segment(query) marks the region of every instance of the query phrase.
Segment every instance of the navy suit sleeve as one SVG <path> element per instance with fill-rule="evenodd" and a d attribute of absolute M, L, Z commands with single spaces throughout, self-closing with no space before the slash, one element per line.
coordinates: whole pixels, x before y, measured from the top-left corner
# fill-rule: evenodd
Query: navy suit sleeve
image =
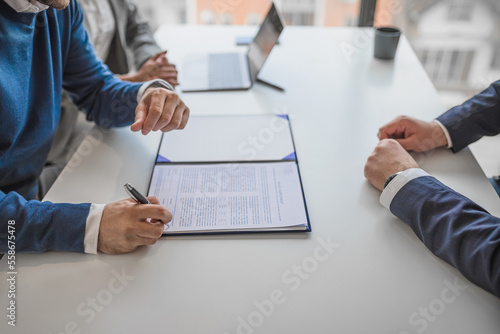
<path fill-rule="evenodd" d="M 129 125 L 133 122 L 137 105 L 137 94 L 142 84 L 124 82 L 115 77 L 96 55 L 89 41 L 88 35 L 83 25 L 83 15 L 77 1 L 73 1 L 70 10 L 72 11 L 71 40 L 64 67 L 63 87 L 69 94 L 74 103 L 87 114 L 87 119 L 103 127 L 122 126 Z"/>
<path fill-rule="evenodd" d="M 455 267 L 472 282 L 492 293 L 500 297 L 500 218 L 494 217 L 481 207 L 462 195 L 449 188 L 431 176 L 423 176 L 410 181 L 398 192 L 391 203 L 390 209 L 392 213 L 409 225 L 418 237 L 434 254 Z"/>
<path fill-rule="evenodd" d="M 492 84 L 485 90 L 459 106 L 454 107 L 438 118 L 438 119 L 447 129 L 450 135 L 453 145 L 452 151 L 456 152 L 460 150 L 484 136 L 493 136 L 500 133 L 500 80 Z"/>
<path fill-rule="evenodd" d="M 14 192 L 5 193 L 0 190 L 0 253 L 5 253 L 14 246 L 15 252 L 40 252 L 53 251 L 84 252 L 84 240 L 87 216 L 90 208 L 90 204 L 54 204 L 50 202 L 28 201 L 18 194 Z"/>

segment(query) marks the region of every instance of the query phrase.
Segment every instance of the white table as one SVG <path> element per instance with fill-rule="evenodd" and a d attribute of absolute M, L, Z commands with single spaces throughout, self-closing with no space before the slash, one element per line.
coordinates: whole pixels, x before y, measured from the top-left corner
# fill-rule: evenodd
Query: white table
<path fill-rule="evenodd" d="M 467 281 L 452 267 L 435 257 L 415 236 L 411 229 L 379 205 L 379 193 L 366 182 L 363 176 L 364 163 L 377 142 L 378 127 L 398 114 L 407 114 L 430 120 L 444 111 L 436 92 L 405 38 L 401 42 L 394 63 L 372 59 L 371 30 L 287 27 L 277 48 L 267 62 L 261 76 L 286 88 L 285 94 L 257 84 L 251 91 L 183 94 L 193 114 L 256 114 L 286 112 L 290 114 L 313 233 L 168 238 L 151 247 L 120 256 L 51 253 L 39 255 L 18 255 L 18 328 L 7 327 L 5 317 L 0 323 L 0 333 L 69 333 L 78 328 L 84 333 L 353 333 L 498 333 L 500 329 L 500 300 Z M 160 134 L 143 137 L 123 128 L 103 134 L 101 140 L 87 140 L 45 199 L 57 202 L 107 202 L 124 198 L 123 183 L 130 182 L 146 192 Z M 454 155 L 445 149 L 417 156 L 423 167 L 446 183 L 475 200 L 495 215 L 500 215 L 500 202 L 468 149 Z M 163 26 L 156 35 L 162 46 L 169 49 L 169 58 L 180 65 L 184 52 L 233 49 L 235 36 L 253 34 L 254 27 L 171 27 Z M 337 245 L 330 254 L 322 249 L 320 240 L 329 239 Z M 0 304 L 6 306 L 6 279 L 0 281 Z M 340 50 L 350 44 L 356 51 L 349 62 Z M 464 290 L 451 290 L 448 286 L 458 279 L 468 287 Z M 7 276 L 4 258 L 0 264 L 0 277 Z M 130 276 L 121 282 L 115 278 L 122 271 Z M 301 275 L 293 273 L 294 265 L 303 268 Z M 96 298 L 95 312 L 87 303 Z"/>

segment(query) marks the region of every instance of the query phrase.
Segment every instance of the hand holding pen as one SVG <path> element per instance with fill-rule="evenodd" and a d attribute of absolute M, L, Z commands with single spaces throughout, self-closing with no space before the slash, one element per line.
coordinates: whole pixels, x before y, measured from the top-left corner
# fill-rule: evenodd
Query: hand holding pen
<path fill-rule="evenodd" d="M 160 203 L 156 197 L 145 197 L 131 186 L 131 188 L 126 187 L 128 192 L 134 190 L 133 199 L 124 200 L 108 204 L 104 207 L 101 219 L 98 236 L 98 250 L 105 253 L 112 254 L 117 254 L 130 252 L 143 245 L 154 245 L 163 233 L 165 224 L 172 220 L 172 214 L 164 207 Z M 140 204 L 142 203 L 151 203 L 149 204 Z"/>

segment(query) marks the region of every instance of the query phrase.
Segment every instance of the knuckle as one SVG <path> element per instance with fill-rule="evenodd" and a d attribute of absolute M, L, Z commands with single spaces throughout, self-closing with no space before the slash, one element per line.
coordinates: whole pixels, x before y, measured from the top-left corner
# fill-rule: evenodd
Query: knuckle
<path fill-rule="evenodd" d="M 400 116 L 400 120 L 401 122 L 405 122 L 407 123 L 412 120 L 411 119 L 411 118 L 405 115 L 401 115 L 403 116 Z"/>
<path fill-rule="evenodd" d="M 168 216 L 170 213 L 165 207 L 161 206 L 159 208 L 159 214 L 163 217 L 168 217 Z"/>
<path fill-rule="evenodd" d="M 397 142 L 398 141 L 392 138 L 390 138 L 388 142 L 389 144 L 390 145 L 395 146 L 399 146 L 399 143 Z"/>
<path fill-rule="evenodd" d="M 156 105 L 152 107 L 150 111 L 151 115 L 152 115 L 156 117 L 160 117 L 162 114 L 162 109 L 157 105 Z"/>
<path fill-rule="evenodd" d="M 161 224 L 156 231 L 155 236 L 155 241 L 163 235 L 164 227 L 164 226 L 165 225 Z"/>
<path fill-rule="evenodd" d="M 171 123 L 173 127 L 178 128 L 179 128 L 181 124 L 181 120 L 179 119 L 177 119 L 171 122 Z"/>
<path fill-rule="evenodd" d="M 169 123 L 171 119 L 171 116 L 167 114 L 162 114 L 161 116 L 161 120 L 166 123 Z"/>
<path fill-rule="evenodd" d="M 175 102 L 179 101 L 180 99 L 180 98 L 176 92 L 171 92 L 170 97 L 171 100 Z"/>

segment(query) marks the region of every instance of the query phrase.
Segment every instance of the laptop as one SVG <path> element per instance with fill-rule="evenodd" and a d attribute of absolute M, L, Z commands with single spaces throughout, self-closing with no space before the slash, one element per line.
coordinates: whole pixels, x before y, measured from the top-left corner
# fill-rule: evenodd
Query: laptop
<path fill-rule="evenodd" d="M 247 53 L 235 52 L 229 53 L 187 54 L 184 60 L 183 71 L 181 80 L 183 92 L 218 91 L 231 90 L 246 90 L 251 88 L 253 84 L 257 79 L 258 74 L 272 50 L 284 28 L 284 22 L 281 16 L 277 10 L 273 2 L 271 7 L 262 24 L 256 36 L 248 49 Z"/>

